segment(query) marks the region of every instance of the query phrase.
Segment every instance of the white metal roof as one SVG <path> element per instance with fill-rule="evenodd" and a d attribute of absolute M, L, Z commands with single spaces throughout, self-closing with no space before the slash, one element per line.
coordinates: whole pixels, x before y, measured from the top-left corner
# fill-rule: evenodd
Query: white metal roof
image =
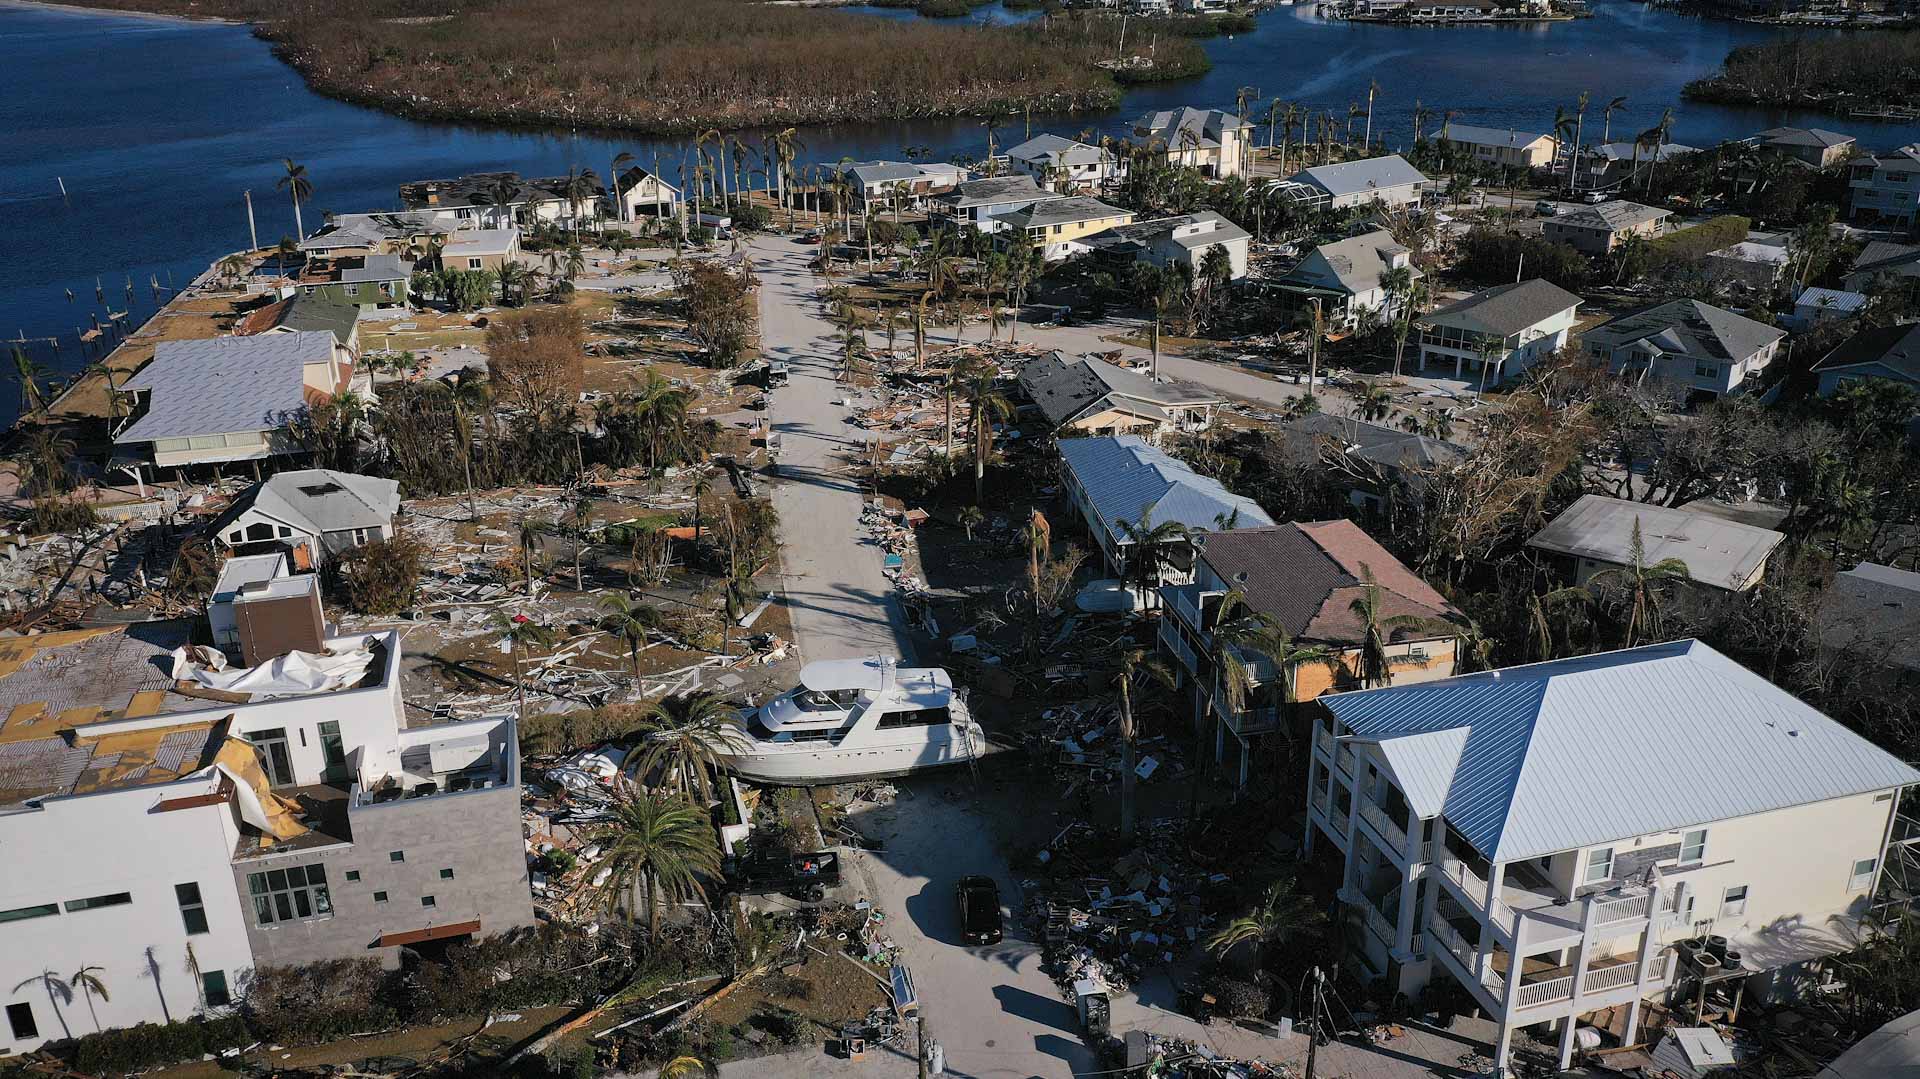
<path fill-rule="evenodd" d="M 1355 736 L 1387 743 L 1401 736 L 1465 730 L 1464 742 L 1450 776 L 1438 743 L 1394 748 L 1393 768 L 1411 802 L 1431 784 L 1447 784 L 1442 813 L 1457 832 L 1493 862 L 1515 861 L 1786 808 L 1920 783 L 1919 772 L 1698 640 L 1686 640 L 1423 683 L 1325 696 L 1319 699 Z"/>
<path fill-rule="evenodd" d="M 1631 540 L 1637 524 L 1642 539 L 1643 565 L 1651 566 L 1670 558 L 1684 563 L 1693 582 L 1724 589 L 1740 591 L 1785 537 L 1782 533 L 1684 509 L 1588 494 L 1578 500 L 1527 542 L 1529 547 L 1621 566 L 1631 564 Z"/>
<path fill-rule="evenodd" d="M 1461 727 L 1450 730 L 1403 735 L 1366 743 L 1389 772 L 1418 816 L 1427 820 L 1441 814 L 1471 728 Z"/>

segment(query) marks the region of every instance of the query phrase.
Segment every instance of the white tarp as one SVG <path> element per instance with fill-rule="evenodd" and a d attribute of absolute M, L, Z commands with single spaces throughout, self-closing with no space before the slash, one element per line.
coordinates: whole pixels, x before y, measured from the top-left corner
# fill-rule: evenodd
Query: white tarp
<path fill-rule="evenodd" d="M 322 654 L 294 651 L 260 666 L 228 670 L 221 654 L 205 648 L 180 647 L 174 650 L 173 678 L 177 681 L 189 681 L 210 689 L 250 694 L 257 699 L 335 691 L 358 683 L 373 660 L 373 653 L 364 647 L 340 653 Z"/>

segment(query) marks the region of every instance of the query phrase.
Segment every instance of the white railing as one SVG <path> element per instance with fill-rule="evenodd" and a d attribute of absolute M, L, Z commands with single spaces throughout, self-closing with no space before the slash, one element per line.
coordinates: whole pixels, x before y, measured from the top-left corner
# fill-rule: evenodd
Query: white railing
<path fill-rule="evenodd" d="M 1597 903 L 1593 922 L 1595 926 L 1611 925 L 1620 922 L 1644 919 L 1647 915 L 1651 904 L 1651 893 L 1644 893 Z"/>
<path fill-rule="evenodd" d="M 1394 925 L 1369 901 L 1362 903 L 1367 925 L 1382 941 L 1390 949 L 1396 945 L 1396 931 Z"/>
<path fill-rule="evenodd" d="M 1533 1007 L 1563 1000 L 1571 999 L 1573 979 L 1570 975 L 1533 983 L 1522 983 L 1518 988 L 1516 1007 L 1521 1008 Z"/>
<path fill-rule="evenodd" d="M 1600 992 L 1632 985 L 1638 981 L 1638 961 L 1631 961 L 1624 963 L 1593 969 L 1588 972 L 1583 983 L 1583 992 Z"/>
<path fill-rule="evenodd" d="M 1484 910 L 1488 884 L 1462 860 L 1446 849 L 1443 843 L 1435 839 L 1430 845 L 1430 860 L 1439 874 L 1452 880 L 1470 900 L 1474 910 Z M 1501 899 L 1495 896 L 1492 909 L 1488 916 L 1502 934 L 1510 935 L 1514 925 L 1515 912 Z"/>
<path fill-rule="evenodd" d="M 1437 918 L 1428 924 L 1428 930 L 1443 949 L 1452 955 L 1470 975 L 1474 965 L 1474 951 L 1451 925 Z"/>
<path fill-rule="evenodd" d="M 1328 730 L 1316 724 L 1314 730 L 1314 742 L 1315 746 L 1325 752 L 1330 759 L 1335 755 L 1337 747 L 1334 736 Z"/>
<path fill-rule="evenodd" d="M 1362 817 L 1370 823 L 1392 847 L 1394 852 L 1404 857 L 1408 852 L 1407 837 L 1404 830 L 1393 822 L 1380 806 L 1362 797 L 1360 801 Z"/>

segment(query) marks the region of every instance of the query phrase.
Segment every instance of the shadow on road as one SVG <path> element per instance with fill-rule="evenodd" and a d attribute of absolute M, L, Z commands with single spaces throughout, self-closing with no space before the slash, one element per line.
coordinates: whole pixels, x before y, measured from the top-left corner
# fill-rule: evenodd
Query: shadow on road
<path fill-rule="evenodd" d="M 1003 1012 L 1070 1033 L 1077 1033 L 1078 1013 L 1074 1007 L 1056 998 L 1047 997 L 1010 985 L 1000 985 L 993 988 L 993 995 L 1000 1002 Z M 1066 1043 L 1070 1048 L 1078 1043 Z"/>

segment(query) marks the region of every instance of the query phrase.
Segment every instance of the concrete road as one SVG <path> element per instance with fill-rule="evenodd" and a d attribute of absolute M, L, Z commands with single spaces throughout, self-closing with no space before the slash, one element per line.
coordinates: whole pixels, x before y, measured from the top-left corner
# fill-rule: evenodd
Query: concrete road
<path fill-rule="evenodd" d="M 883 550 L 865 540 L 859 524 L 864 498 L 851 473 L 862 447 L 861 430 L 847 423 L 846 390 L 836 381 L 837 353 L 832 324 L 822 317 L 813 293 L 819 282 L 807 267 L 808 249 L 777 235 L 757 239 L 751 253 L 759 276 L 762 350 L 767 359 L 785 359 L 790 369 L 790 384 L 774 391 L 771 417 L 782 442 L 781 480 L 774 485 L 773 500 L 780 517 L 785 594 L 800 655 L 807 661 L 877 654 L 902 655 L 907 641 L 900 608 L 882 568 Z"/>

